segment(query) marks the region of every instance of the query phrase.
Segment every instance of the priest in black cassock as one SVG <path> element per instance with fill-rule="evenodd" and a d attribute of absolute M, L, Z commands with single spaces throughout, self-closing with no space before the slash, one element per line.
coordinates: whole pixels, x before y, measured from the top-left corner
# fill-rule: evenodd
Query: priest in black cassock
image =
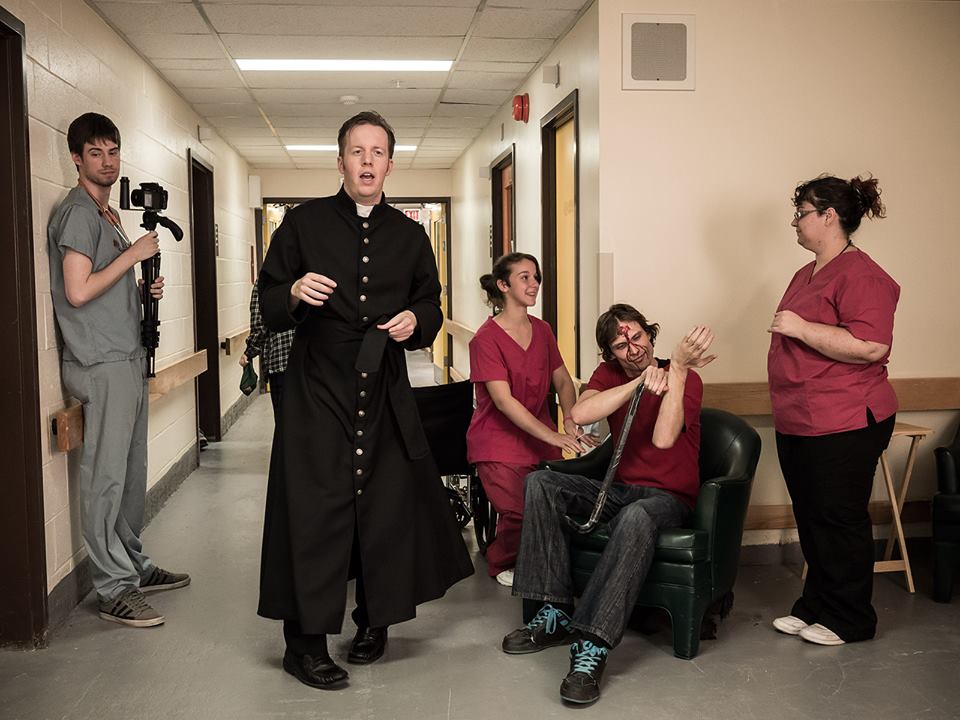
<path fill-rule="evenodd" d="M 394 132 L 379 114 L 365 111 L 346 121 L 340 130 L 338 166 L 344 185 L 336 195 L 306 202 L 288 211 L 273 238 L 258 281 L 265 326 L 276 332 L 297 327 L 285 380 L 283 408 L 274 435 L 267 494 L 258 614 L 282 620 L 286 645 L 283 668 L 302 682 L 315 688 L 342 688 L 349 674 L 329 656 L 325 635 L 341 633 L 348 579 L 356 578 L 356 607 L 352 616 L 358 628 L 347 661 L 365 665 L 383 655 L 388 626 L 415 617 L 417 604 L 442 596 L 449 587 L 474 571 L 427 444 L 408 380 L 404 350 L 429 347 L 441 327 L 440 288 L 432 247 L 422 227 L 388 204 L 381 188 L 393 165 Z"/>

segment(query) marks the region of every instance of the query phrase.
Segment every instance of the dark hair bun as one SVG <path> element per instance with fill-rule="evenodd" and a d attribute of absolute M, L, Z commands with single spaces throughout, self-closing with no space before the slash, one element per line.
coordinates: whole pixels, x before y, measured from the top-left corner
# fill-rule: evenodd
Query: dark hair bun
<path fill-rule="evenodd" d="M 858 176 L 850 179 L 850 185 L 856 193 L 859 201 L 863 209 L 863 213 L 869 217 L 881 218 L 885 217 L 885 208 L 880 198 L 881 191 L 878 185 L 878 179 L 871 177 L 864 180 Z"/>

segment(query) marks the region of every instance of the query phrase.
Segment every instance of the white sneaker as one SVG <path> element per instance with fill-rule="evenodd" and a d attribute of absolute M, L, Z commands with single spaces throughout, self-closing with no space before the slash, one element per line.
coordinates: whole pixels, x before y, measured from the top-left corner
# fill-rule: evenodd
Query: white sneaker
<path fill-rule="evenodd" d="M 780 617 L 773 620 L 772 624 L 775 629 L 785 634 L 792 635 L 797 635 L 809 625 L 800 619 L 791 615 Z"/>
<path fill-rule="evenodd" d="M 818 623 L 806 627 L 799 632 L 799 635 L 803 640 L 820 645 L 833 646 L 845 644 L 845 641 L 828 628 Z"/>
<path fill-rule="evenodd" d="M 496 579 L 499 584 L 509 587 L 513 587 L 514 577 L 514 569 L 509 569 L 501 572 L 496 576 Z"/>

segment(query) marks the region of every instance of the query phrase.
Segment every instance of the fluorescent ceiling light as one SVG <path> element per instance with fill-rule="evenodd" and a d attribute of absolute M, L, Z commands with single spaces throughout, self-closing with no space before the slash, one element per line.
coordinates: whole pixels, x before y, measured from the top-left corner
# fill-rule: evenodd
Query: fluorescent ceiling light
<path fill-rule="evenodd" d="M 310 144 L 295 144 L 284 146 L 288 151 L 329 152 L 337 152 L 339 149 L 338 145 Z M 417 150 L 418 145 L 398 145 L 394 148 L 395 152 L 412 152 Z"/>
<path fill-rule="evenodd" d="M 407 71 L 444 72 L 449 71 L 453 61 L 445 60 L 383 60 L 319 59 L 237 59 L 237 64 L 240 69 L 246 71 L 366 71 L 399 72 Z"/>

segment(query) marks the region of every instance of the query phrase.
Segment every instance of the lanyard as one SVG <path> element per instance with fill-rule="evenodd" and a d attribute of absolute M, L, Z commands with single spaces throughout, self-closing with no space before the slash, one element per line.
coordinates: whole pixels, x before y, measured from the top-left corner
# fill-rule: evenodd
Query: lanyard
<path fill-rule="evenodd" d="M 119 217 L 107 206 L 102 205 L 83 183 L 78 183 L 86 191 L 97 207 L 99 215 L 105 218 L 108 222 L 117 232 L 120 238 L 119 242 L 114 241 L 115 246 L 120 250 L 124 250 L 130 247 L 131 243 L 123 228 Z"/>

